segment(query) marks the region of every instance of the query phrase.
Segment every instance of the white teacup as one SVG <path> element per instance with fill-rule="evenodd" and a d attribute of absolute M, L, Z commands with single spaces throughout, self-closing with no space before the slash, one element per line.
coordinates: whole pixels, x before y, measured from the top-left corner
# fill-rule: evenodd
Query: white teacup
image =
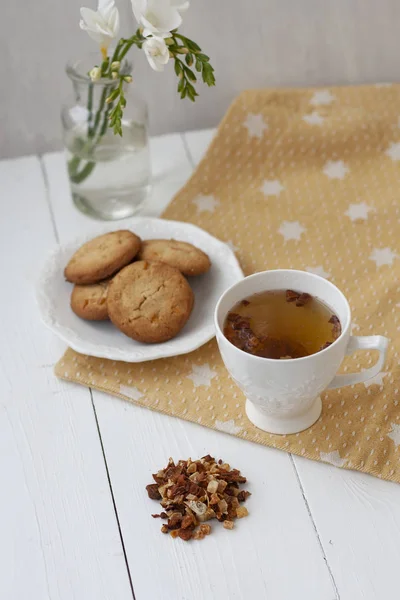
<path fill-rule="evenodd" d="M 287 434 L 296 433 L 309 427 L 319 418 L 322 408 L 320 394 L 326 389 L 337 388 L 363 382 L 375 376 L 381 371 L 385 361 L 389 340 L 381 335 L 363 336 L 351 336 L 351 311 L 347 300 L 341 291 L 329 281 L 308 272 L 292 270 L 273 270 L 258 273 L 247 277 L 227 290 L 221 297 L 215 309 L 215 321 L 217 341 L 225 365 L 231 376 L 246 396 L 246 413 L 251 422 L 258 427 L 268 432 L 278 434 Z M 340 319 L 342 330 L 340 337 L 326 349 L 306 357 L 294 359 L 278 360 L 259 357 L 247 353 L 234 346 L 223 334 L 223 325 L 228 312 L 239 301 L 255 293 L 280 289 L 290 289 L 308 293 L 324 302 Z M 380 353 L 379 359 L 374 366 L 359 373 L 336 375 L 345 355 L 350 354 L 359 349 L 377 349 Z"/>

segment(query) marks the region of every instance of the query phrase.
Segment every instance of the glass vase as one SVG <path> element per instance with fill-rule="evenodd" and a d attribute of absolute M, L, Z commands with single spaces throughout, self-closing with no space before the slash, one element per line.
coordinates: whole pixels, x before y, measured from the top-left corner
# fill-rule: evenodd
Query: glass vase
<path fill-rule="evenodd" d="M 66 71 L 72 82 L 74 93 L 74 101 L 62 108 L 63 139 L 66 151 L 68 173 L 73 201 L 79 210 L 96 218 L 107 220 L 121 219 L 135 214 L 144 203 L 150 191 L 151 175 L 148 136 L 148 118 L 146 105 L 137 93 L 134 82 L 124 84 L 127 102 L 122 121 L 122 136 L 116 135 L 109 126 L 109 115 L 114 104 L 105 102 L 117 84 L 115 80 L 105 78 L 92 82 L 87 74 L 97 61 L 93 55 L 84 59 L 68 63 Z"/>

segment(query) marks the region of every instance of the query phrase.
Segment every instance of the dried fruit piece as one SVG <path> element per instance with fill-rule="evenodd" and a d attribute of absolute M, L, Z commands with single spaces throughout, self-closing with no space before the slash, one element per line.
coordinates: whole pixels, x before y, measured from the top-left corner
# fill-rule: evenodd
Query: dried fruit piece
<path fill-rule="evenodd" d="M 287 291 L 286 289 L 286 300 L 287 302 L 291 302 L 298 301 L 296 300 L 300 297 L 300 293 L 297 292 L 293 290 L 288 289 Z"/>
<path fill-rule="evenodd" d="M 179 513 L 173 513 L 168 520 L 168 528 L 171 529 L 175 529 L 180 528 L 182 519 L 182 515 Z"/>
<path fill-rule="evenodd" d="M 225 520 L 223 523 L 223 527 L 227 529 L 232 530 L 234 527 L 234 522 L 229 520 Z"/>
<path fill-rule="evenodd" d="M 225 480 L 219 480 L 218 483 L 218 493 L 222 494 L 226 488 L 228 484 L 227 483 Z"/>
<path fill-rule="evenodd" d="M 191 539 L 193 534 L 191 529 L 184 529 L 182 528 L 178 530 L 178 536 L 185 541 L 187 541 Z"/>
<path fill-rule="evenodd" d="M 242 518 L 246 516 L 248 516 L 249 513 L 246 507 L 242 506 L 239 506 L 236 510 L 236 514 L 237 518 Z"/>
<path fill-rule="evenodd" d="M 296 306 L 298 307 L 302 307 L 306 305 L 312 298 L 312 297 L 310 294 L 306 293 L 301 293 L 297 299 L 296 300 Z"/>
<path fill-rule="evenodd" d="M 250 492 L 243 490 L 241 490 L 237 496 L 237 500 L 240 502 L 244 502 L 251 494 Z"/>
<path fill-rule="evenodd" d="M 337 316 L 333 314 L 329 320 L 329 322 L 333 325 L 332 329 L 333 335 L 334 336 L 336 340 L 341 334 L 341 324 Z"/>
<path fill-rule="evenodd" d="M 208 524 L 202 524 L 199 529 L 201 533 L 202 533 L 205 535 L 209 535 L 211 532 L 211 526 Z"/>
<path fill-rule="evenodd" d="M 181 527 L 182 529 L 193 528 L 196 526 L 196 521 L 193 516 L 189 515 L 185 515 L 182 520 L 181 525 Z"/>
<path fill-rule="evenodd" d="M 186 503 L 189 508 L 196 514 L 199 515 L 204 515 L 207 510 L 207 506 L 202 502 L 193 500 Z"/>
<path fill-rule="evenodd" d="M 146 488 L 149 498 L 157 500 L 162 498 L 162 497 L 158 489 L 158 485 L 156 484 L 150 484 L 146 486 Z"/>
<path fill-rule="evenodd" d="M 218 482 L 216 479 L 212 479 L 208 484 L 207 488 L 207 492 L 213 494 L 217 492 L 219 483 Z"/>

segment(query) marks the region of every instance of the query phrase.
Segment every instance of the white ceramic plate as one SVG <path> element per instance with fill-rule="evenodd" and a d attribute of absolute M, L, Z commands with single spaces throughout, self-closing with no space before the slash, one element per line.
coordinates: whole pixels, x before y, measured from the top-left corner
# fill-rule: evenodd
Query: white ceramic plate
<path fill-rule="evenodd" d="M 186 223 L 153 218 L 135 217 L 118 224 L 113 223 L 101 229 L 92 231 L 86 236 L 57 248 L 46 261 L 37 285 L 37 298 L 42 320 L 51 330 L 77 352 L 98 357 L 129 362 L 139 362 L 184 354 L 195 350 L 215 336 L 213 313 L 219 297 L 230 286 L 243 278 L 243 273 L 234 254 L 227 245 L 196 226 Z M 193 243 L 208 254 L 213 264 L 209 272 L 201 276 L 189 278 L 189 282 L 195 294 L 195 305 L 191 316 L 184 328 L 177 336 L 168 342 L 157 344 L 143 344 L 128 338 L 109 322 L 91 322 L 80 319 L 73 313 L 70 307 L 71 284 L 65 281 L 62 271 L 76 249 L 95 236 L 119 228 L 132 230 L 143 239 L 175 239 Z"/>

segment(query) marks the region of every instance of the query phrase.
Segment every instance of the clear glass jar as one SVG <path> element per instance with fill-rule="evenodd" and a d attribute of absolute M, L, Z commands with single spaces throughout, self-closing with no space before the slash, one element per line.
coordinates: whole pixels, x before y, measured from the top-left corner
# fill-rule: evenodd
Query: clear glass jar
<path fill-rule="evenodd" d="M 116 86 L 115 80 L 101 79 L 93 83 L 86 73 L 99 61 L 98 56 L 89 56 L 84 59 L 68 63 L 66 71 L 72 81 L 75 97 L 74 104 L 62 107 L 63 140 L 66 149 L 68 173 L 73 200 L 79 210 L 94 217 L 106 220 L 121 219 L 135 214 L 145 201 L 150 191 L 151 175 L 148 136 L 148 120 L 146 104 L 137 94 L 134 82 L 125 84 L 125 93 L 127 101 L 122 122 L 122 136 L 116 135 L 108 125 L 108 114 L 112 107 L 104 101 Z"/>

